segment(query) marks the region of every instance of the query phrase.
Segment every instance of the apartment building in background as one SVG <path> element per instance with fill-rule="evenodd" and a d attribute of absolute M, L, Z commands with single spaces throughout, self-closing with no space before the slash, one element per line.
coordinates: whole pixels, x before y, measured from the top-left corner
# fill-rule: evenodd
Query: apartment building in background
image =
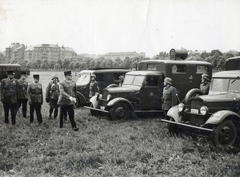
<path fill-rule="evenodd" d="M 7 61 L 12 62 L 10 61 L 19 60 L 23 60 L 24 58 L 24 52 L 26 48 L 24 44 L 16 43 L 11 43 L 11 45 L 10 46 L 6 48 L 5 54 Z"/>
<path fill-rule="evenodd" d="M 121 58 L 119 59 L 123 60 L 127 57 L 132 58 L 138 57 L 142 57 L 145 58 L 145 53 L 143 52 L 138 53 L 134 51 L 135 52 L 111 52 L 104 55 L 103 56 L 104 58 L 109 59 L 113 59 L 113 60 L 117 58 Z"/>

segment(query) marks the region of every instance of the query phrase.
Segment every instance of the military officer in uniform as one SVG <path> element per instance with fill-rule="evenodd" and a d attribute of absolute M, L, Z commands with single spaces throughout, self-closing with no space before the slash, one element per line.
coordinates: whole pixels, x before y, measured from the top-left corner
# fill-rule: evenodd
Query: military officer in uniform
<path fill-rule="evenodd" d="M 163 99 L 162 97 L 162 108 L 164 111 L 165 117 L 166 117 L 168 110 L 172 107 L 177 104 L 177 99 L 176 95 L 177 91 L 175 87 L 172 86 L 172 79 L 168 77 L 167 76 L 164 80 Z"/>
<path fill-rule="evenodd" d="M 30 114 L 30 123 L 32 123 L 34 119 L 34 111 L 36 111 L 37 119 L 39 124 L 43 123 L 42 122 L 41 106 L 43 102 L 43 98 L 42 85 L 43 84 L 39 83 L 39 75 L 33 75 L 34 82 L 29 84 L 28 86 L 27 93 L 29 96 Z"/>
<path fill-rule="evenodd" d="M 58 114 L 58 106 L 59 108 L 58 104 L 57 104 L 60 92 L 59 87 L 58 80 L 59 82 L 58 75 L 55 73 L 54 75 L 53 73 L 52 80 L 48 85 L 46 89 L 46 102 L 49 102 L 50 109 L 49 110 L 49 117 L 51 120 L 52 116 L 53 110 L 54 112 L 54 118 L 56 118 Z"/>
<path fill-rule="evenodd" d="M 63 126 L 63 119 L 67 112 L 68 113 L 71 124 L 74 131 L 78 131 L 80 129 L 76 127 L 76 123 L 74 119 L 74 106 L 76 102 L 76 84 L 73 80 L 72 82 L 72 75 L 71 71 L 66 71 L 64 72 L 65 80 L 61 82 L 60 83 L 60 95 L 58 101 L 58 105 L 60 105 L 60 128 L 64 127 Z"/>
<path fill-rule="evenodd" d="M 7 71 L 7 73 L 8 77 L 2 80 L 1 83 L 1 100 L 3 104 L 4 108 L 5 122 L 7 125 L 9 122 L 9 109 L 11 112 L 11 119 L 12 125 L 15 125 L 16 123 L 16 115 L 18 110 L 17 101 L 17 93 L 19 85 L 17 80 L 14 77 L 14 73 L 11 69 L 11 71 Z"/>
<path fill-rule="evenodd" d="M 96 94 L 97 93 L 99 93 L 99 89 L 98 82 L 96 80 L 96 76 L 97 75 L 93 74 L 92 73 L 91 78 L 89 89 L 89 98 L 90 98 Z"/>
<path fill-rule="evenodd" d="M 27 106 L 28 97 L 27 92 L 28 83 L 26 79 L 27 79 L 27 73 L 24 71 L 21 72 L 21 77 L 18 81 L 19 85 L 18 94 L 18 99 L 17 104 L 18 102 L 18 106 L 19 110 L 22 105 L 22 113 L 24 118 L 26 118 Z"/>
<path fill-rule="evenodd" d="M 209 75 L 207 74 L 202 74 L 201 79 L 200 90 L 203 91 L 204 94 L 207 95 L 209 91 L 210 83 Z"/>

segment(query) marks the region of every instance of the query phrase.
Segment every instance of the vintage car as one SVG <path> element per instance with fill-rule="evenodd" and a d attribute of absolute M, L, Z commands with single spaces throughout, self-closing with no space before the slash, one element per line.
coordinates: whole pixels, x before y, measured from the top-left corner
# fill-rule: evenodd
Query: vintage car
<path fill-rule="evenodd" d="M 89 100 L 89 94 L 90 78 L 92 74 L 95 74 L 96 76 L 96 80 L 100 89 L 100 92 L 102 92 L 102 90 L 108 86 L 110 87 L 113 86 L 117 87 L 120 81 L 119 76 L 124 75 L 129 71 L 131 71 L 129 69 L 119 68 L 95 68 L 93 69 L 84 70 L 79 73 L 79 77 L 76 83 L 77 89 L 77 100 L 76 107 L 78 107 L 82 105 L 87 105 L 90 103 Z"/>
<path fill-rule="evenodd" d="M 133 115 L 137 115 L 134 113 L 157 113 L 162 112 L 162 96 L 164 84 L 163 83 L 165 77 L 171 77 L 173 81 L 173 86 L 177 87 L 179 99 L 183 98 L 189 89 L 194 88 L 200 85 L 201 81 L 201 75 L 204 73 L 208 73 L 211 79 L 212 66 L 209 62 L 193 61 L 163 60 L 145 60 L 139 63 L 139 70 L 126 73 L 124 81 L 122 87 L 117 87 L 107 88 L 103 90 L 102 94 L 91 98 L 90 102 L 93 104 L 89 107 L 85 107 L 90 109 L 92 115 L 97 115 L 102 112 L 110 115 L 112 119 L 116 120 L 121 119 L 125 119 Z"/>
<path fill-rule="evenodd" d="M 168 123 L 168 128 L 170 133 L 176 133 L 182 130 L 189 130 L 189 132 L 204 135 L 210 137 L 215 145 L 218 147 L 225 148 L 229 147 L 235 144 L 240 132 L 239 126 L 240 124 L 240 71 L 236 70 L 231 71 L 224 71 L 216 73 L 213 75 L 208 95 L 202 95 L 202 92 L 198 89 L 193 89 L 188 92 L 186 96 L 185 102 L 173 107 L 169 110 L 167 114 L 170 119 L 162 119 L 162 121 Z"/>

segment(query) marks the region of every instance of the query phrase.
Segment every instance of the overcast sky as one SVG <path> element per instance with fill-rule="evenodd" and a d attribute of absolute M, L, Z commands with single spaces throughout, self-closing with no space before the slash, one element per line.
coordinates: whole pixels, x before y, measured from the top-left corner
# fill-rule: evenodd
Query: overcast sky
<path fill-rule="evenodd" d="M 240 50 L 240 0 L 139 0 L 20 0 L 0 0 L 0 51 L 4 51 L 11 43 L 16 42 L 22 43 L 26 45 L 35 45 L 44 43 L 51 44 L 56 44 L 71 47 L 78 53 L 103 54 L 110 52 L 121 52 L 128 51 L 145 52 L 147 56 L 151 57 L 157 54 L 161 51 L 168 51 L 172 48 L 185 48 L 189 50 L 205 50 L 210 51 L 214 49 L 219 49 L 224 52 L 231 50 Z"/>

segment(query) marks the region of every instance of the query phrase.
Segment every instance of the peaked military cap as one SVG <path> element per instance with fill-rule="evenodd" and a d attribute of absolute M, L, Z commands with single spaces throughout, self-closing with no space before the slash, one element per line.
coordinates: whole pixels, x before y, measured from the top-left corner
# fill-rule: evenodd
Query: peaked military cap
<path fill-rule="evenodd" d="M 13 70 L 10 70 L 5 73 L 8 75 L 14 75 L 15 73 L 14 74 Z"/>
<path fill-rule="evenodd" d="M 67 76 L 68 75 L 72 75 L 71 71 L 64 71 L 64 75 Z"/>
<path fill-rule="evenodd" d="M 32 76 L 34 77 L 32 78 L 38 79 L 41 77 L 37 74 L 36 74 Z"/>

